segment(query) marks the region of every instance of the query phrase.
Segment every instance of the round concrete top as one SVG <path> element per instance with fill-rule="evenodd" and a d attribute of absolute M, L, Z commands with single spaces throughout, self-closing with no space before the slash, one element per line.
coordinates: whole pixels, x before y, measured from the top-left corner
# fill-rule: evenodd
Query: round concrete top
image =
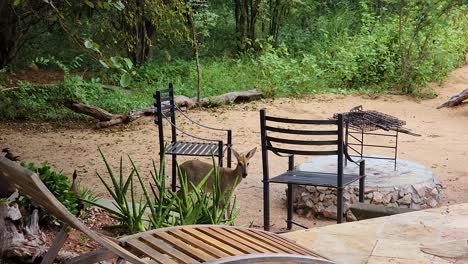
<path fill-rule="evenodd" d="M 381 189 L 398 188 L 417 184 L 426 183 L 434 185 L 439 183 L 436 177 L 430 169 L 422 165 L 415 162 L 397 159 L 397 169 L 394 171 L 394 161 L 378 159 L 366 159 L 366 177 L 365 184 L 367 189 L 368 187 Z M 297 170 L 304 171 L 312 171 L 319 172 L 336 173 L 337 169 L 337 160 L 336 156 L 324 156 L 316 158 L 309 159 L 297 166 Z M 351 162 L 348 162 L 348 164 L 344 169 L 344 174 L 358 174 L 359 170 L 358 166 Z M 351 185 L 356 185 L 359 183 L 356 182 Z"/>

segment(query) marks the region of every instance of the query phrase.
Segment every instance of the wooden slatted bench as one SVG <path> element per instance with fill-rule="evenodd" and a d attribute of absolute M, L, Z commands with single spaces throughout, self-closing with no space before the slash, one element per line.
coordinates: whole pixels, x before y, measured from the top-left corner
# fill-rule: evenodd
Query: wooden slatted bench
<path fill-rule="evenodd" d="M 135 254 L 148 256 L 157 263 L 201 263 L 213 261 L 220 259 L 238 256 L 263 254 L 263 256 L 279 254 L 285 254 L 303 256 L 304 260 L 308 257 L 324 258 L 318 254 L 276 234 L 255 229 L 229 226 L 201 225 L 193 225 L 158 229 L 140 234 L 132 235 L 119 240 L 126 249 Z M 329 262 L 315 262 L 318 263 L 331 263 Z"/>

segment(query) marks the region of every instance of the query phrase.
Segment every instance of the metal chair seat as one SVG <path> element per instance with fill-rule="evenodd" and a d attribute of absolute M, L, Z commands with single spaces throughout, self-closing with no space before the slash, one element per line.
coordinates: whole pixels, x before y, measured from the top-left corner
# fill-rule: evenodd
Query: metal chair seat
<path fill-rule="evenodd" d="M 172 142 L 168 147 L 165 153 L 168 154 L 174 155 L 197 156 L 219 156 L 219 143 L 209 143 L 193 142 L 179 141 L 177 142 Z"/>
<path fill-rule="evenodd" d="M 269 182 L 274 183 L 293 184 L 308 185 L 338 188 L 337 181 L 338 174 L 334 173 L 326 173 L 318 172 L 298 171 L 294 170 L 292 171 L 288 171 L 284 173 L 270 179 Z M 363 176 L 355 175 L 343 174 L 343 186 L 346 186 L 364 177 Z"/>

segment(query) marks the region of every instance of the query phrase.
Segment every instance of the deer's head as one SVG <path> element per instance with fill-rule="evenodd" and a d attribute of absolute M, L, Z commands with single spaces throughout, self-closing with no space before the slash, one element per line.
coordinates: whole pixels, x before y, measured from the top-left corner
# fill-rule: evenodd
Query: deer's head
<path fill-rule="evenodd" d="M 256 147 L 254 148 L 245 154 L 241 154 L 237 153 L 233 148 L 232 151 L 237 160 L 238 164 L 237 166 L 241 168 L 242 176 L 244 178 L 248 175 L 248 171 L 249 161 L 254 155 L 256 151 Z"/>

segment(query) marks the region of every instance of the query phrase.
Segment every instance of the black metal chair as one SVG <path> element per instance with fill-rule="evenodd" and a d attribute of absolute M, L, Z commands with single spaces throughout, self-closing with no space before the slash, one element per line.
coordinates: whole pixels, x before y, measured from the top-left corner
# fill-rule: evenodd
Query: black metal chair
<path fill-rule="evenodd" d="M 176 192 L 177 156 L 210 156 L 218 157 L 219 166 L 223 167 L 223 162 L 224 152 L 227 152 L 227 166 L 231 168 L 232 153 L 231 155 L 232 137 L 232 131 L 229 129 L 220 129 L 207 126 L 193 120 L 176 105 L 174 99 L 174 91 L 173 84 L 170 82 L 168 88 L 156 91 L 154 95 L 155 101 L 154 105 L 157 112 L 155 122 L 158 127 L 159 134 L 160 156 L 164 153 L 172 156 L 172 190 Z M 187 132 L 176 126 L 176 112 L 178 112 L 189 121 L 203 128 L 213 130 L 226 132 L 227 140 L 226 144 L 221 140 L 204 138 Z M 171 126 L 171 142 L 166 148 L 165 145 L 164 138 L 163 119 L 166 119 Z M 198 142 L 184 141 L 177 141 L 177 131 L 194 139 L 198 140 Z"/>
<path fill-rule="evenodd" d="M 288 185 L 287 199 L 287 228 L 291 229 L 293 224 L 303 227 L 306 227 L 293 221 L 293 185 L 302 185 L 321 186 L 337 188 L 337 223 L 343 223 L 343 188 L 359 179 L 359 201 L 363 202 L 364 198 L 365 160 L 353 161 L 344 148 L 343 135 L 343 118 L 339 114 L 336 120 L 311 120 L 280 118 L 266 115 L 266 111 L 263 108 L 260 113 L 261 137 L 262 151 L 264 198 L 264 229 L 269 230 L 270 221 L 269 198 L 269 187 L 270 183 L 279 183 Z M 329 173 L 302 171 L 298 171 L 294 169 L 294 155 L 305 155 L 309 156 L 318 155 L 337 155 L 337 173 Z M 272 178 L 269 177 L 268 150 L 281 157 L 288 157 L 288 171 Z M 343 173 L 344 162 L 344 157 L 353 162 L 359 165 L 359 175 L 348 175 Z M 316 128 L 319 126 L 328 126 L 323 130 L 311 130 L 310 126 Z M 317 136 L 318 140 L 311 140 L 309 136 Z M 280 126 L 273 126 L 269 123 L 276 123 Z M 300 128 L 291 128 L 294 126 L 300 126 Z M 333 147 L 332 149 L 323 150 L 323 149 Z"/>

